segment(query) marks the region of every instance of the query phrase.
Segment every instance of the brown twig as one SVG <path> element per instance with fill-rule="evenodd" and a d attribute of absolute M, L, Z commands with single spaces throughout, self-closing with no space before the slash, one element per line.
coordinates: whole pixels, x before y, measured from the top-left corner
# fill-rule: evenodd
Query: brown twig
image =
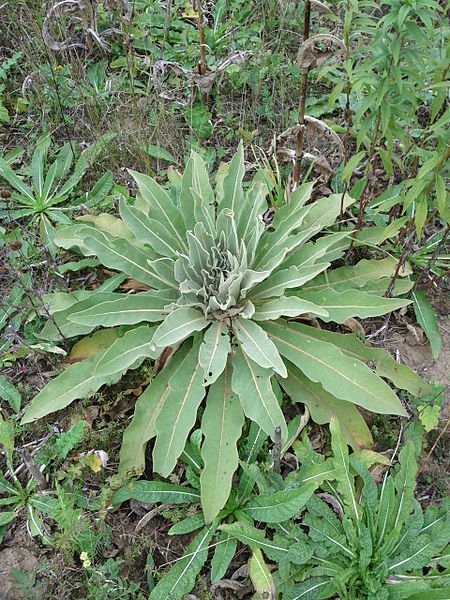
<path fill-rule="evenodd" d="M 308 69 L 305 69 L 301 77 L 298 116 L 298 124 L 301 125 L 297 135 L 296 146 L 296 150 L 293 179 L 295 184 L 299 182 L 300 178 L 301 161 L 302 157 L 305 126 L 305 119 L 304 121 L 308 76 Z M 303 42 L 309 38 L 310 30 L 310 24 L 311 4 L 310 0 L 305 0 L 304 11 L 304 19 Z"/>

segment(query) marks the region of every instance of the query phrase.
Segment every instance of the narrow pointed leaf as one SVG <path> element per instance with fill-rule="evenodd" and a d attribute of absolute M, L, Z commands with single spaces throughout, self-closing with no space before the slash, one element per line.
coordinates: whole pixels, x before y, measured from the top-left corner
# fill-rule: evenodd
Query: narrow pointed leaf
<path fill-rule="evenodd" d="M 204 467 L 200 477 L 202 505 L 205 523 L 211 522 L 223 507 L 228 499 L 230 493 L 233 475 L 238 466 L 239 458 L 237 447 L 237 442 L 241 435 L 244 417 L 238 397 L 233 392 L 231 388 L 231 377 L 227 367 L 217 381 L 210 387 L 202 420 L 202 432 L 205 437 L 202 447 L 201 454 L 204 463 Z"/>
<path fill-rule="evenodd" d="M 413 301 L 413 306 L 417 321 L 427 337 L 430 343 L 433 358 L 435 359 L 439 356 L 442 345 L 442 339 L 433 309 L 426 299 L 423 292 L 415 290 L 411 294 Z"/>
<path fill-rule="evenodd" d="M 203 372 L 198 360 L 199 344 L 197 343 L 189 351 L 183 361 L 171 377 L 169 381 L 169 390 L 156 420 L 157 439 L 153 451 L 153 466 L 155 471 L 166 477 L 172 472 L 178 458 L 184 449 L 188 435 L 195 423 L 198 408 L 205 394 L 205 388 L 203 384 Z"/>
<path fill-rule="evenodd" d="M 260 521 L 270 523 L 281 523 L 299 514 L 301 510 L 309 499 L 313 494 L 317 486 L 312 482 L 303 484 L 299 487 L 280 491 L 266 496 L 258 496 L 248 502 L 245 506 L 244 511 L 252 517 L 256 521 Z"/>
<path fill-rule="evenodd" d="M 4 179 L 16 190 L 34 204 L 35 200 L 34 195 L 32 191 L 14 172 L 3 158 L 0 158 L 0 177 Z"/>
<path fill-rule="evenodd" d="M 211 583 L 213 584 L 223 578 L 236 552 L 237 540 L 226 532 L 222 532 L 218 538 L 217 543 L 211 563 Z"/>
<path fill-rule="evenodd" d="M 172 504 L 195 503 L 200 501 L 200 496 L 198 491 L 191 488 L 158 481 L 150 481 L 140 480 L 123 487 L 116 491 L 113 496 L 112 503 L 116 505 L 128 500 L 133 499 L 139 502 L 147 504 L 159 503 Z"/>
<path fill-rule="evenodd" d="M 294 402 L 299 402 L 306 405 L 314 422 L 320 424 L 329 424 L 333 415 L 338 418 L 345 441 L 350 444 L 355 451 L 361 448 L 367 448 L 371 447 L 373 440 L 369 429 L 364 419 L 354 404 L 337 398 L 332 393 L 328 392 L 318 383 L 314 383 L 303 374 L 300 369 L 288 361 L 288 377 L 280 381 L 281 386 Z"/>
<path fill-rule="evenodd" d="M 201 312 L 193 308 L 187 307 L 182 307 L 173 310 L 158 328 L 155 333 L 153 343 L 159 348 L 174 345 L 180 341 L 184 340 L 196 331 L 200 331 L 206 327 L 209 323 Z"/>
<path fill-rule="evenodd" d="M 282 432 L 282 441 L 287 439 L 287 428 L 284 417 L 271 385 L 272 370 L 263 368 L 250 359 L 241 348 L 238 348 L 232 358 L 231 362 L 233 370 L 232 385 L 233 390 L 239 397 L 243 409 L 247 417 L 258 424 L 267 435 L 274 439 L 275 429 L 279 426 Z"/>
<path fill-rule="evenodd" d="M 353 519 L 358 522 L 360 516 L 360 510 L 356 500 L 354 478 L 350 473 L 349 456 L 347 444 L 343 440 L 338 420 L 333 416 L 330 422 L 331 443 L 334 459 L 334 463 L 338 488 L 341 492 L 341 496 L 349 508 Z"/>
<path fill-rule="evenodd" d="M 201 531 L 193 540 L 187 548 L 184 557 L 178 560 L 168 573 L 165 574 L 150 594 L 149 600 L 161 600 L 165 599 L 181 600 L 185 595 L 191 591 L 195 584 L 196 579 L 208 557 L 208 547 L 216 528 L 216 524 L 213 523 Z"/>
<path fill-rule="evenodd" d="M 401 403 L 389 386 L 376 375 L 362 362 L 348 357 L 332 344 L 311 339 L 302 332 L 301 328 L 297 328 L 295 323 L 289 323 L 282 320 L 275 322 L 264 322 L 264 328 L 282 355 L 299 367 L 308 378 L 315 382 L 320 382 L 323 387 L 338 398 L 349 401 L 365 408 L 384 414 L 406 415 Z"/>
<path fill-rule="evenodd" d="M 142 326 L 129 331 L 122 337 L 116 340 L 104 354 L 98 362 L 95 368 L 95 374 L 98 376 L 104 376 L 113 374 L 119 371 L 126 370 L 139 360 L 146 357 L 153 358 L 157 358 L 160 353 L 160 349 L 155 349 L 152 343 L 155 327 Z"/>
<path fill-rule="evenodd" d="M 270 559 L 278 561 L 289 554 L 289 543 L 284 540 L 278 539 L 274 541 L 268 539 L 264 536 L 264 532 L 246 523 L 240 522 L 235 522 L 237 523 L 221 525 L 219 529 L 231 535 L 247 546 L 261 548 L 266 556 Z"/>
<path fill-rule="evenodd" d="M 139 323 L 144 321 L 151 322 L 156 322 L 163 321 L 168 312 L 164 307 L 171 302 L 169 300 L 150 293 L 131 295 L 111 301 L 101 302 L 88 309 L 69 315 L 69 320 L 82 325 L 112 327 L 118 325 L 130 325 Z"/>
<path fill-rule="evenodd" d="M 136 181 L 142 196 L 149 206 L 149 216 L 158 221 L 177 239 L 182 248 L 187 252 L 187 246 L 184 238 L 186 229 L 184 220 L 181 212 L 176 208 L 167 192 L 150 177 L 130 170 L 131 174 Z"/>
<path fill-rule="evenodd" d="M 274 589 L 272 577 L 268 568 L 264 561 L 262 553 L 259 548 L 253 548 L 252 555 L 249 561 L 249 576 L 255 590 L 260 598 L 266 598 L 271 596 Z"/>
<path fill-rule="evenodd" d="M 238 318 L 234 324 L 234 328 L 242 345 L 242 349 L 249 358 L 264 368 L 272 368 L 283 377 L 287 376 L 286 368 L 281 358 L 277 349 L 273 343 L 268 337 L 265 331 L 258 325 L 249 320 L 245 320 Z"/>
<path fill-rule="evenodd" d="M 230 339 L 228 328 L 224 322 L 215 320 L 205 333 L 203 337 L 203 342 L 200 348 L 199 356 L 199 360 L 204 372 L 204 385 L 212 385 L 222 373 L 225 367 L 229 354 L 231 350 Z"/>
<path fill-rule="evenodd" d="M 132 474 L 141 475 L 145 468 L 145 449 L 148 441 L 156 435 L 156 429 L 155 424 L 165 400 L 169 392 L 169 381 L 174 372 L 178 369 L 189 348 L 187 343 L 174 354 L 175 355 L 149 385 L 136 401 L 133 418 L 124 432 L 120 454 L 119 475 L 126 476 Z"/>
<path fill-rule="evenodd" d="M 297 296 L 282 296 L 277 299 L 260 304 L 255 307 L 255 312 L 253 319 L 257 321 L 271 320 L 275 320 L 282 316 L 293 317 L 303 314 L 312 314 L 324 317 L 328 317 L 328 313 L 326 309 Z"/>
<path fill-rule="evenodd" d="M 323 316 L 322 319 L 326 322 L 342 323 L 351 317 L 356 317 L 365 318 L 383 315 L 391 311 L 404 307 L 411 303 L 411 300 L 400 298 L 390 298 L 375 296 L 360 290 L 349 290 L 341 292 L 337 291 L 332 287 L 313 292 L 307 289 L 301 291 L 301 298 L 320 306 L 328 312 L 328 316 Z"/>

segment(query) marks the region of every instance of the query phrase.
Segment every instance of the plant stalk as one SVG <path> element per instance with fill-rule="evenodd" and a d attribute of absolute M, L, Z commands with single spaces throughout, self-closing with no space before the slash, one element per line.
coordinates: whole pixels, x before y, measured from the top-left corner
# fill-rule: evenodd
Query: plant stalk
<path fill-rule="evenodd" d="M 298 115 L 298 123 L 300 128 L 297 134 L 296 145 L 296 152 L 293 178 L 295 186 L 299 182 L 300 178 L 301 161 L 303 152 L 303 148 L 305 125 L 305 119 L 304 121 L 308 78 L 308 70 L 302 74 L 301 80 Z M 309 38 L 310 30 L 310 23 L 311 5 L 310 0 L 305 0 L 304 13 L 304 19 L 303 42 Z"/>

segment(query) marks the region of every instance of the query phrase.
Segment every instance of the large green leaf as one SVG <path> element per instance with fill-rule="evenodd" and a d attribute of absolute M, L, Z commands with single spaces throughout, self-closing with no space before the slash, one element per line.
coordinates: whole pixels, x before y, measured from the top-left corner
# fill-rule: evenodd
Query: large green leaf
<path fill-rule="evenodd" d="M 156 328 L 143 325 L 127 332 L 122 337 L 117 339 L 107 350 L 98 361 L 95 367 L 95 375 L 102 377 L 113 374 L 120 371 L 126 370 L 139 360 L 143 358 L 156 358 L 160 355 L 160 350 L 153 347 L 153 336 Z"/>
<path fill-rule="evenodd" d="M 242 181 L 245 173 L 243 144 L 241 142 L 229 165 L 227 174 L 225 176 L 223 182 L 223 196 L 220 203 L 220 210 L 227 208 L 231 209 L 237 216 L 242 207 L 243 201 Z"/>
<path fill-rule="evenodd" d="M 304 286 L 310 291 L 324 290 L 331 286 L 338 291 L 343 291 L 361 287 L 371 281 L 377 281 L 382 278 L 386 277 L 390 278 L 395 271 L 398 261 L 392 257 L 388 257 L 380 260 L 369 260 L 363 259 L 353 266 L 345 266 L 331 270 L 324 275 L 318 276 L 315 280 L 308 283 Z M 401 276 L 409 275 L 412 269 L 408 266 L 400 272 Z"/>
<path fill-rule="evenodd" d="M 168 310 L 164 308 L 170 303 L 170 299 L 164 298 L 150 292 L 127 296 L 111 301 L 107 301 L 101 302 L 101 294 L 99 298 L 100 302 L 89 308 L 69 315 L 68 320 L 82 325 L 110 327 L 118 325 L 131 325 L 146 321 L 149 322 L 158 322 L 164 320 L 168 313 Z"/>
<path fill-rule="evenodd" d="M 333 332 L 304 325 L 298 323 L 295 327 L 306 335 L 324 341 L 332 343 L 342 350 L 347 356 L 361 360 L 372 366 L 375 371 L 380 377 L 384 377 L 390 379 L 396 387 L 407 390 L 414 396 L 418 396 L 430 394 L 432 390 L 430 385 L 416 374 L 408 367 L 399 363 L 386 351 L 378 348 L 374 348 L 364 343 L 354 334 L 342 334 Z"/>
<path fill-rule="evenodd" d="M 284 269 L 274 271 L 269 277 L 254 287 L 248 296 L 253 300 L 264 298 L 279 298 L 288 289 L 301 287 L 306 282 L 315 277 L 329 266 L 329 263 L 319 263 L 319 264 L 306 267 L 299 270 L 294 266 Z"/>
<path fill-rule="evenodd" d="M 181 307 L 172 311 L 161 324 L 156 331 L 154 336 L 153 343 L 158 347 L 172 346 L 188 337 L 196 331 L 200 331 L 206 327 L 209 323 L 201 312 L 196 309 L 188 307 Z"/>
<path fill-rule="evenodd" d="M 282 316 L 293 317 L 303 314 L 312 314 L 324 317 L 329 316 L 326 309 L 296 296 L 287 297 L 281 295 L 278 299 L 255 305 L 255 312 L 252 318 L 257 321 L 271 320 L 275 320 Z"/>
<path fill-rule="evenodd" d="M 321 229 L 333 225 L 340 213 L 342 205 L 344 210 L 356 201 L 346 193 L 342 198 L 342 194 L 331 194 L 333 195 L 316 200 L 304 220 L 303 227 L 306 229 L 319 222 Z"/>
<path fill-rule="evenodd" d="M 320 382 L 323 387 L 338 398 L 349 401 L 370 410 L 385 414 L 396 414 L 405 416 L 406 413 L 399 400 L 389 386 L 376 375 L 361 361 L 348 357 L 332 344 L 313 339 L 305 335 L 301 328 L 297 328 L 295 323 L 280 320 L 276 322 L 264 322 L 264 328 L 282 355 L 299 367 L 308 378 L 315 382 Z"/>
<path fill-rule="evenodd" d="M 159 276 L 148 264 L 148 260 L 151 256 L 126 239 L 120 238 L 113 238 L 99 231 L 91 230 L 84 238 L 84 246 L 90 251 L 97 256 L 104 265 L 124 272 L 128 275 L 149 286 L 157 289 L 174 288 L 178 287 L 173 282 Z"/>
<path fill-rule="evenodd" d="M 149 204 L 149 213 L 151 217 L 162 224 L 178 242 L 185 252 L 188 249 L 185 241 L 185 236 L 186 226 L 181 212 L 176 208 L 167 192 L 152 179 L 149 176 L 140 174 L 130 169 L 130 173 L 136 181 L 143 198 Z"/>
<path fill-rule="evenodd" d="M 189 346 L 188 342 L 183 345 L 138 398 L 136 402 L 133 418 L 124 432 L 120 455 L 119 474 L 126 475 L 131 473 L 140 475 L 145 470 L 145 450 L 147 442 L 156 435 L 156 420 L 169 392 L 169 381 L 174 372 L 178 369 L 188 350 Z"/>
<path fill-rule="evenodd" d="M 383 315 L 391 311 L 407 306 L 411 301 L 407 299 L 381 297 L 369 294 L 360 290 L 349 290 L 341 292 L 337 291 L 332 287 L 318 291 L 301 290 L 301 298 L 319 306 L 328 312 L 328 316 L 323 316 L 322 321 L 329 322 L 342 323 L 351 317 L 356 317 L 365 318 Z"/>
<path fill-rule="evenodd" d="M 281 523 L 299 514 L 306 503 L 313 494 L 317 486 L 312 482 L 303 484 L 300 487 L 279 491 L 267 496 L 258 496 L 250 500 L 245 506 L 244 511 L 252 517 L 256 521 L 260 521 L 270 523 Z"/>
<path fill-rule="evenodd" d="M 215 532 L 216 524 L 212 523 L 201 531 L 192 541 L 188 546 L 184 556 L 176 562 L 169 572 L 165 574 L 150 594 L 149 600 L 181 600 L 194 587 L 196 579 L 208 557 L 208 550 L 209 544 Z"/>
<path fill-rule="evenodd" d="M 223 321 L 216 321 L 212 323 L 203 336 L 203 342 L 200 348 L 199 357 L 199 361 L 204 373 L 204 385 L 212 385 L 222 373 L 225 367 L 231 349 L 230 338 L 230 334 L 226 325 Z"/>
<path fill-rule="evenodd" d="M 418 322 L 428 339 L 430 343 L 433 358 L 436 359 L 439 355 L 442 345 L 442 340 L 439 329 L 433 309 L 426 299 L 424 294 L 422 291 L 414 290 L 411 295 L 413 300 L 414 311 Z"/>
<path fill-rule="evenodd" d="M 56 294 L 49 298 L 50 303 L 50 309 L 53 319 L 48 321 L 40 333 L 40 337 L 46 340 L 53 341 L 60 340 L 63 336 L 67 338 L 90 333 L 96 326 L 96 324 L 82 325 L 70 320 L 78 312 L 84 311 L 101 303 L 115 300 L 125 297 L 120 294 L 106 291 L 102 292 L 88 292 L 84 290 L 80 290 L 73 294 L 63 296 L 60 294 Z"/>
<path fill-rule="evenodd" d="M 320 424 L 329 424 L 333 415 L 338 418 L 345 441 L 350 444 L 355 451 L 361 448 L 369 448 L 372 444 L 372 437 L 369 429 L 364 419 L 354 404 L 337 398 L 332 393 L 328 392 L 318 383 L 314 383 L 309 379 L 292 363 L 287 363 L 288 371 L 288 378 L 279 381 L 282 387 L 294 402 L 300 402 L 306 405 L 314 422 Z"/>
<path fill-rule="evenodd" d="M 157 437 L 153 452 L 153 470 L 166 477 L 172 472 L 178 458 L 183 451 L 189 433 L 195 423 L 198 408 L 204 397 L 206 389 L 203 385 L 203 372 L 198 359 L 200 345 L 198 341 L 189 351 L 183 361 L 169 380 L 169 390 L 159 412 L 155 425 L 157 433 Z"/>
<path fill-rule="evenodd" d="M 264 532 L 246 523 L 241 522 L 237 522 L 232 524 L 225 524 L 220 526 L 220 530 L 225 532 L 234 537 L 244 544 L 248 545 L 250 547 L 257 547 L 262 549 L 268 558 L 277 561 L 288 556 L 289 552 L 289 544 L 286 540 L 277 539 L 277 541 L 273 541 L 265 537 Z"/>
<path fill-rule="evenodd" d="M 234 328 L 244 351 L 247 356 L 263 368 L 272 368 L 283 377 L 287 376 L 286 368 L 282 360 L 276 347 L 261 327 L 252 321 L 239 318 L 234 323 Z"/>
<path fill-rule="evenodd" d="M 96 375 L 96 366 L 108 350 L 103 350 L 85 361 L 71 365 L 59 376 L 49 382 L 45 388 L 36 396 L 26 410 L 22 419 L 23 424 L 32 422 L 48 414 L 64 408 L 76 399 L 90 397 L 103 385 L 110 385 L 118 381 L 127 369 L 122 368 L 115 372 L 102 375 Z"/>
<path fill-rule="evenodd" d="M 334 460 L 334 464 L 338 489 L 341 493 L 341 497 L 350 510 L 350 513 L 355 521 L 359 521 L 360 515 L 360 509 L 356 499 L 355 485 L 354 478 L 350 472 L 349 457 L 348 448 L 342 436 L 338 420 L 333 416 L 330 422 L 331 444 Z"/>
<path fill-rule="evenodd" d="M 227 501 L 230 493 L 233 475 L 238 466 L 239 458 L 237 447 L 237 442 L 240 437 L 244 421 L 244 417 L 239 398 L 232 390 L 229 369 L 225 368 L 225 370 L 216 382 L 210 387 L 207 399 L 206 408 L 203 415 L 201 427 L 204 438 L 201 453 L 204 465 L 200 478 L 202 505 L 205 523 L 210 523 L 216 517 Z"/>
<path fill-rule="evenodd" d="M 113 494 L 112 503 L 116 505 L 131 499 L 147 504 L 160 503 L 171 504 L 192 503 L 196 503 L 200 502 L 200 495 L 198 491 L 194 489 L 165 482 L 140 480 L 119 489 Z"/>
<path fill-rule="evenodd" d="M 226 532 L 221 532 L 218 538 L 217 543 L 211 563 L 211 583 L 213 584 L 223 578 L 236 552 L 237 540 Z"/>
<path fill-rule="evenodd" d="M 208 174 L 204 163 L 201 157 L 196 153 L 192 151 L 184 171 L 181 183 L 180 202 L 181 209 L 186 225 L 186 229 L 193 231 L 196 221 L 194 209 L 196 202 L 200 199 L 206 204 L 212 204 L 214 201 L 214 194 L 210 184 Z"/>
<path fill-rule="evenodd" d="M 9 382 L 4 376 L 0 376 L 0 398 L 6 401 L 13 410 L 17 413 L 20 411 L 21 401 L 21 396 L 19 392 L 14 385 Z"/>
<path fill-rule="evenodd" d="M 4 179 L 27 200 L 31 204 L 35 204 L 35 199 L 34 195 L 32 191 L 14 172 L 3 158 L 0 158 L 0 178 Z"/>
<path fill-rule="evenodd" d="M 232 383 L 233 391 L 238 394 L 243 409 L 247 417 L 258 424 L 265 433 L 274 439 L 275 429 L 281 426 L 282 439 L 287 440 L 287 429 L 284 416 L 272 388 L 271 382 L 272 370 L 264 368 L 250 359 L 239 346 L 233 356 L 231 362 L 233 370 Z"/>
<path fill-rule="evenodd" d="M 183 252 L 184 249 L 179 240 L 160 222 L 155 219 L 151 219 L 143 212 L 132 206 L 125 200 L 122 197 L 119 205 L 121 218 L 129 229 L 136 237 L 141 242 L 147 244 L 157 252 L 167 257 L 175 257 L 179 252 Z"/>

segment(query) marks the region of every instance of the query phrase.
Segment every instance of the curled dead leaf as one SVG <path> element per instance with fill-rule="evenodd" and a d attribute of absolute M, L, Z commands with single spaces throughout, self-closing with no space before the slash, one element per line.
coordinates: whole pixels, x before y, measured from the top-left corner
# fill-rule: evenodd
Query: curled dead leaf
<path fill-rule="evenodd" d="M 342 324 L 343 328 L 352 332 L 360 332 L 365 338 L 365 331 L 361 323 L 356 319 L 352 317 L 350 317 Z"/>
<path fill-rule="evenodd" d="M 318 34 L 304 41 L 300 47 L 297 56 L 297 64 L 301 74 L 307 73 L 310 69 L 319 67 L 326 62 L 329 58 L 333 58 L 338 62 L 343 62 L 345 55 L 345 43 L 339 38 L 330 34 Z"/>

